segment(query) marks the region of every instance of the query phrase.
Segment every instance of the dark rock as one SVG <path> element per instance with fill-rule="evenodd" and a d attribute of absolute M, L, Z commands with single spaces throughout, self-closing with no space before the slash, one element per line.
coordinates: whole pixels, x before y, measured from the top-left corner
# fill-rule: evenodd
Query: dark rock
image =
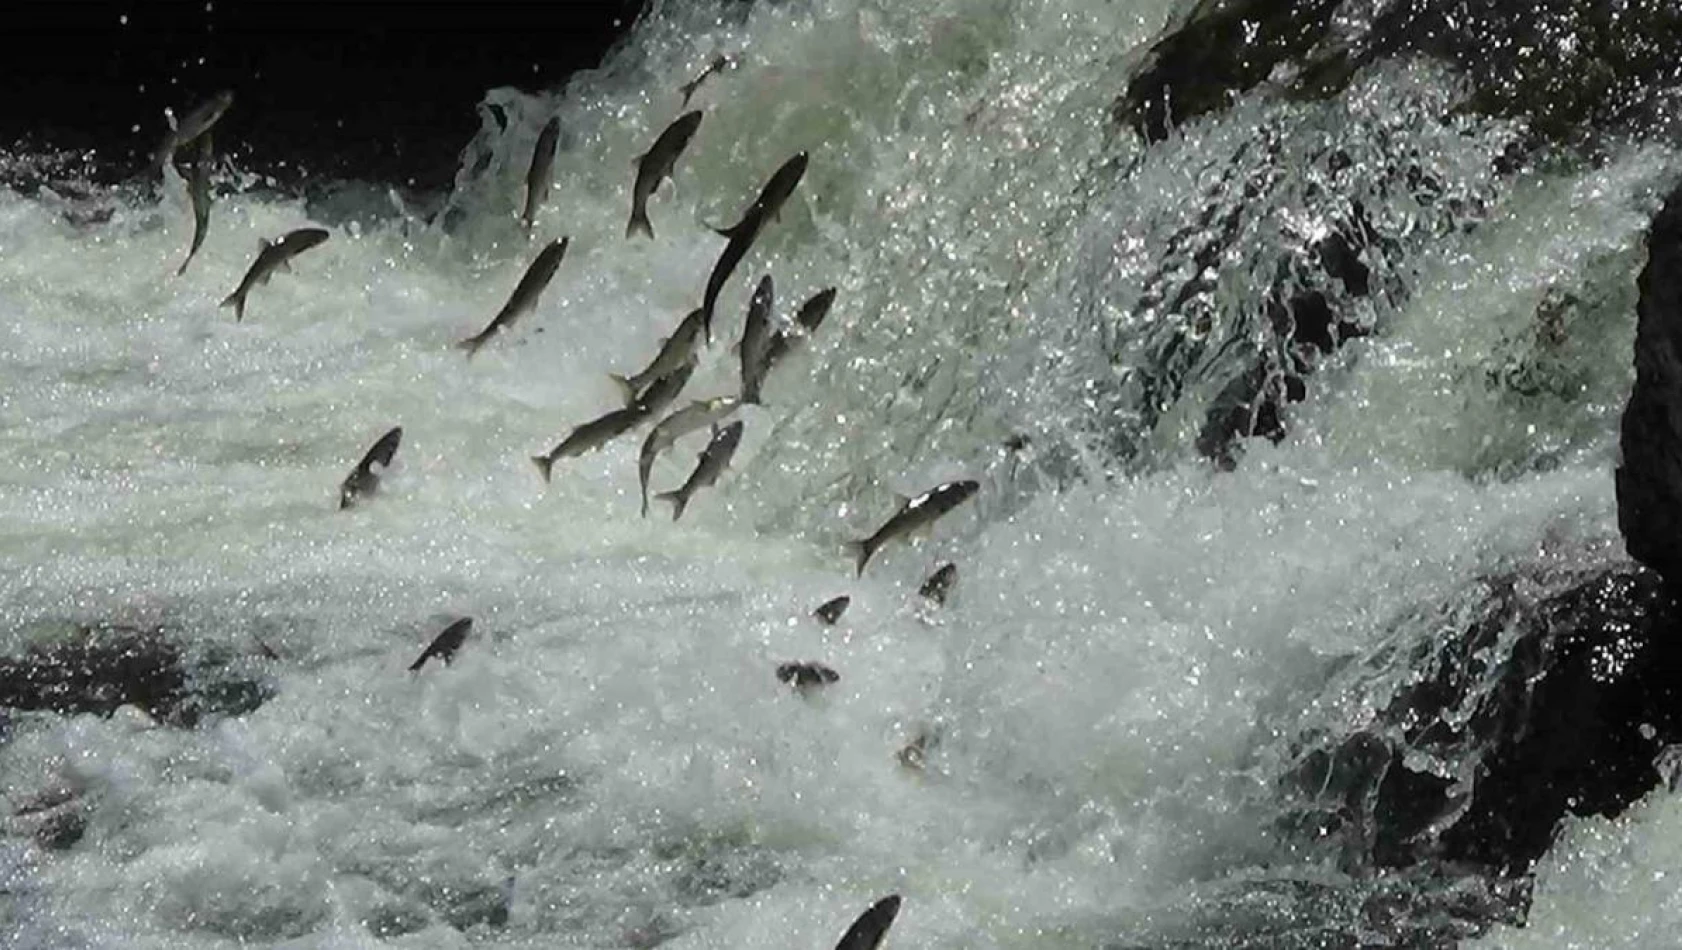
<path fill-rule="evenodd" d="M 1629 554 L 1675 584 L 1682 585 L 1682 188 L 1676 189 L 1650 227 L 1648 242 L 1649 259 L 1639 278 L 1638 324 L 1635 351 L 1636 379 L 1621 422 L 1620 461 L 1616 471 L 1619 523 Z"/>
<path fill-rule="evenodd" d="M 257 679 L 240 674 L 232 657 L 212 648 L 201 648 L 191 656 L 163 629 L 107 624 L 52 627 L 23 655 L 0 659 L 0 706 L 21 710 L 45 710 L 68 715 L 86 713 L 108 716 L 122 705 L 135 705 L 163 724 L 191 728 L 207 717 L 246 714 L 270 698 L 269 688 Z"/>
<path fill-rule="evenodd" d="M 73 808 L 67 808 L 49 814 L 37 824 L 34 833 L 35 840 L 44 849 L 58 851 L 67 850 L 81 840 L 85 833 L 87 825 L 86 819 L 82 812 Z"/>
<path fill-rule="evenodd" d="M 1659 784 L 1654 758 L 1682 735 L 1682 608 L 1657 575 L 1635 566 L 1618 566 L 1584 574 L 1518 574 L 1484 581 L 1474 594 L 1406 626 L 1432 632 L 1407 644 L 1392 642 L 1331 678 L 1328 688 L 1346 708 L 1352 695 L 1378 710 L 1369 723 L 1346 735 L 1300 735 L 1283 788 L 1288 807 L 1281 826 L 1300 840 L 1332 843 L 1345 867 L 1409 867 L 1428 863 L 1470 865 L 1509 875 L 1524 873 L 1547 849 L 1560 819 L 1568 815 L 1615 815 Z"/>

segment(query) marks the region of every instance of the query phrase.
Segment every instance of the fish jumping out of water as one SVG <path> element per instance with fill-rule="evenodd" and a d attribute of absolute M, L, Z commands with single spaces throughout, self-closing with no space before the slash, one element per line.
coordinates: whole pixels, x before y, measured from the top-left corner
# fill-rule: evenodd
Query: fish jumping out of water
<path fill-rule="evenodd" d="M 821 663 L 796 661 L 781 663 L 776 669 L 777 679 L 803 693 L 809 693 L 839 680 L 839 674 L 831 668 Z"/>
<path fill-rule="evenodd" d="M 410 672 L 418 671 L 430 659 L 436 658 L 449 665 L 471 631 L 472 623 L 471 618 L 463 618 L 452 623 L 435 638 L 408 668 Z"/>
<path fill-rule="evenodd" d="M 808 163 L 807 153 L 801 151 L 780 166 L 735 226 L 725 229 L 716 229 L 728 242 L 708 279 L 703 302 L 703 325 L 708 343 L 712 340 L 711 325 L 718 297 L 733 271 L 747 253 L 768 220 L 775 218 L 802 178 Z"/>
<path fill-rule="evenodd" d="M 757 402 L 757 394 L 766 368 L 765 358 L 773 333 L 774 284 L 771 274 L 762 277 L 751 298 L 741 339 L 736 346 L 739 358 L 743 400 L 747 403 Z"/>
<path fill-rule="evenodd" d="M 647 212 L 647 201 L 665 179 L 670 177 L 679 158 L 698 128 L 702 118 L 702 111 L 692 111 L 681 116 L 664 130 L 647 152 L 638 157 L 638 170 L 633 186 L 633 205 L 626 231 L 627 239 L 639 234 L 652 239 L 654 234 Z"/>
<path fill-rule="evenodd" d="M 831 626 L 838 622 L 850 604 L 850 596 L 842 595 L 825 602 L 813 611 L 812 615 L 820 624 Z"/>
<path fill-rule="evenodd" d="M 938 486 L 912 499 L 904 501 L 898 511 L 870 537 L 849 543 L 848 548 L 856 558 L 857 574 L 861 575 L 866 565 L 875 552 L 890 541 L 905 537 L 930 525 L 976 493 L 980 484 L 974 480 L 959 480 Z"/>
<path fill-rule="evenodd" d="M 638 463 L 642 502 L 642 515 L 646 518 L 648 507 L 648 482 L 653 464 L 659 453 L 668 448 L 684 435 L 720 422 L 739 409 L 741 403 L 738 397 L 716 397 L 711 399 L 696 401 L 665 418 L 655 425 L 641 447 Z"/>
<path fill-rule="evenodd" d="M 836 946 L 836 950 L 876 950 L 894 921 L 900 908 L 901 898 L 896 894 L 882 898 L 861 914 L 848 929 Z"/>
<path fill-rule="evenodd" d="M 665 410 L 679 395 L 696 369 L 699 363 L 692 357 L 689 361 L 651 383 L 632 405 L 649 415 L 657 414 Z"/>
<path fill-rule="evenodd" d="M 535 144 L 526 179 L 526 197 L 522 218 L 523 225 L 529 231 L 532 227 L 537 213 L 548 194 L 552 183 L 552 167 L 558 141 L 559 127 L 559 116 L 550 119 L 541 130 Z"/>
<path fill-rule="evenodd" d="M 650 417 L 650 413 L 640 405 L 611 411 L 596 419 L 576 427 L 558 444 L 546 454 L 531 457 L 546 482 L 550 481 L 553 465 L 561 458 L 579 456 L 600 448 L 617 437 L 634 428 Z"/>
<path fill-rule="evenodd" d="M 729 56 L 721 54 L 714 58 L 704 71 L 693 80 L 680 87 L 683 97 L 682 107 L 687 107 L 692 96 L 709 77 L 735 65 L 733 60 Z"/>
<path fill-rule="evenodd" d="M 272 243 L 266 240 L 262 241 L 259 254 L 246 273 L 236 290 L 221 302 L 222 307 L 234 306 L 237 321 L 242 321 L 247 297 L 253 287 L 265 284 L 276 271 L 290 271 L 289 262 L 295 257 L 327 240 L 330 234 L 325 230 L 317 228 L 301 228 L 288 233 Z"/>
<path fill-rule="evenodd" d="M 957 569 L 954 563 L 948 562 L 941 566 L 926 579 L 919 589 L 919 595 L 937 605 L 943 606 L 957 581 Z"/>
<path fill-rule="evenodd" d="M 564 237 L 548 244 L 534 260 L 522 277 L 508 300 L 487 326 L 479 333 L 456 344 L 458 348 L 466 350 L 470 358 L 494 336 L 510 328 L 523 316 L 535 307 L 543 291 L 551 280 L 565 255 L 569 239 Z"/>
<path fill-rule="evenodd" d="M 644 387 L 695 359 L 701 332 L 702 311 L 697 308 L 685 316 L 671 336 L 662 341 L 662 347 L 652 362 L 642 371 L 629 377 L 610 374 L 610 378 L 622 389 L 627 406 L 635 404 Z"/>
<path fill-rule="evenodd" d="M 770 372 L 785 356 L 797 349 L 802 342 L 817 330 L 829 313 L 837 292 L 833 287 L 820 292 L 807 300 L 798 312 L 793 329 L 775 331 L 766 343 L 761 363 L 762 367 L 751 389 L 744 384 L 743 403 L 757 405 L 761 403 L 761 389 Z"/>
<path fill-rule="evenodd" d="M 187 183 L 194 221 L 194 228 L 188 255 L 175 274 L 179 277 L 183 274 L 203 243 L 207 232 L 210 211 L 213 201 L 210 180 L 213 152 L 212 135 L 207 132 L 199 138 L 198 152 L 190 169 Z"/>
<path fill-rule="evenodd" d="M 234 102 L 234 93 L 230 90 L 222 90 L 210 99 L 189 112 L 166 134 L 156 154 L 158 171 L 163 172 L 173 160 L 177 151 L 191 144 L 211 129 Z"/>
<path fill-rule="evenodd" d="M 673 522 L 678 521 L 692 497 L 701 488 L 713 485 L 727 468 L 739 445 L 744 426 L 743 422 L 737 421 L 721 429 L 715 427 L 710 441 L 699 457 L 697 466 L 682 486 L 676 490 L 657 494 L 655 498 L 673 503 Z"/>
<path fill-rule="evenodd" d="M 398 425 L 385 433 L 369 450 L 340 486 L 340 510 L 348 509 L 361 498 L 372 495 L 378 490 L 382 474 L 390 465 L 401 440 L 402 428 Z M 373 471 L 377 464 L 381 472 Z"/>

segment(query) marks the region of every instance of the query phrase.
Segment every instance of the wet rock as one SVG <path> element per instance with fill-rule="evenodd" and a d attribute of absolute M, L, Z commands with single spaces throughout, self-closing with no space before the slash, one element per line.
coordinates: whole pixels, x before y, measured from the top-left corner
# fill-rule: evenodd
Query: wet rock
<path fill-rule="evenodd" d="M 29 632 L 34 645 L 19 655 L 0 658 L 0 708 L 49 711 L 69 715 L 87 713 L 109 716 L 125 705 L 134 705 L 160 723 L 189 729 L 208 717 L 245 714 L 259 707 L 271 695 L 268 685 L 239 671 L 233 657 L 210 647 L 190 653 L 165 629 L 114 624 L 72 625 L 52 624 Z"/>
<path fill-rule="evenodd" d="M 1629 554 L 1676 585 L 1682 585 L 1682 188 L 1676 189 L 1650 227 L 1648 242 L 1649 259 L 1639 278 L 1638 326 L 1635 353 L 1636 379 L 1621 422 L 1620 461 L 1616 471 L 1619 523 Z"/>
<path fill-rule="evenodd" d="M 1375 708 L 1371 721 L 1345 735 L 1301 735 L 1282 787 L 1288 806 L 1281 826 L 1300 841 L 1330 843 L 1345 868 L 1460 864 L 1508 875 L 1522 874 L 1547 850 L 1559 821 L 1567 815 L 1616 815 L 1660 783 L 1655 759 L 1682 737 L 1682 606 L 1657 575 L 1632 564 L 1559 574 L 1522 572 L 1485 581 L 1457 601 L 1405 625 L 1431 635 L 1389 643 L 1332 677 L 1325 692 L 1346 708 Z"/>

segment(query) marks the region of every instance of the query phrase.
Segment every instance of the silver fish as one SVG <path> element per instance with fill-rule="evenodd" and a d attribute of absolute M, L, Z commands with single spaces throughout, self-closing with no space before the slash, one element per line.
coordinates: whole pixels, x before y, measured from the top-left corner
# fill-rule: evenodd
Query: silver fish
<path fill-rule="evenodd" d="M 158 150 L 156 157 L 158 170 L 162 171 L 172 162 L 176 152 L 192 143 L 211 129 L 233 103 L 234 95 L 231 90 L 222 90 L 209 100 L 187 113 L 165 137 Z"/>
<path fill-rule="evenodd" d="M 610 374 L 610 378 L 622 389 L 627 406 L 634 404 L 643 388 L 688 362 L 694 361 L 702 328 L 702 310 L 696 309 L 685 316 L 671 336 L 662 341 L 662 348 L 651 363 L 642 371 L 630 377 Z"/>
<path fill-rule="evenodd" d="M 633 205 L 626 231 L 626 238 L 641 234 L 649 238 L 655 237 L 647 213 L 647 201 L 663 181 L 671 175 L 677 161 L 695 133 L 702 118 L 701 111 L 692 111 L 679 117 L 664 130 L 647 152 L 638 157 L 638 170 L 633 186 Z"/>
<path fill-rule="evenodd" d="M 944 605 L 957 581 L 957 569 L 954 563 L 948 562 L 941 566 L 926 579 L 919 589 L 919 595 L 937 605 Z"/>
<path fill-rule="evenodd" d="M 527 188 L 525 205 L 522 217 L 524 227 L 530 231 L 540 206 L 547 197 L 552 181 L 552 166 L 558 140 L 559 128 L 559 116 L 550 119 L 542 129 L 535 145 L 526 180 Z"/>
<path fill-rule="evenodd" d="M 813 611 L 812 616 L 825 626 L 832 626 L 837 622 L 847 609 L 850 604 L 850 597 L 846 595 L 841 595 L 823 603 Z"/>
<path fill-rule="evenodd" d="M 436 658 L 448 665 L 471 631 L 472 623 L 471 618 L 463 618 L 452 623 L 434 639 L 408 668 L 410 672 L 419 671 L 428 659 Z"/>
<path fill-rule="evenodd" d="M 633 405 L 650 415 L 657 414 L 665 409 L 678 397 L 697 367 L 697 360 L 692 357 L 689 361 L 651 383 Z"/>
<path fill-rule="evenodd" d="M 980 484 L 974 480 L 960 480 L 938 486 L 913 499 L 906 500 L 891 518 L 870 537 L 848 543 L 848 549 L 856 558 L 857 574 L 861 575 L 866 565 L 875 552 L 888 542 L 908 535 L 929 525 L 974 495 Z"/>
<path fill-rule="evenodd" d="M 212 135 L 207 133 L 200 137 L 198 153 L 191 167 L 187 183 L 194 220 L 194 229 L 188 254 L 175 275 L 182 276 L 205 239 L 213 199 L 210 182 L 210 173 L 212 162 Z"/>
<path fill-rule="evenodd" d="M 715 426 L 710 441 L 699 457 L 697 466 L 682 486 L 677 490 L 656 494 L 657 499 L 669 501 L 673 504 L 673 521 L 678 520 L 695 493 L 701 488 L 713 486 L 728 466 L 739 445 L 744 426 L 741 420 L 720 429 Z"/>
<path fill-rule="evenodd" d="M 734 66 L 734 62 L 727 56 L 722 54 L 715 57 L 702 73 L 693 80 L 680 87 L 683 97 L 682 107 L 686 107 L 693 95 L 708 77 Z"/>
<path fill-rule="evenodd" d="M 455 345 L 467 351 L 470 357 L 495 335 L 512 327 L 519 319 L 536 306 L 541 294 L 553 277 L 566 252 L 569 239 L 564 237 L 548 244 L 528 268 L 506 303 L 487 326 L 479 333 Z"/>
<path fill-rule="evenodd" d="M 403 430 L 399 425 L 386 432 L 370 449 L 341 485 L 340 494 L 340 510 L 349 508 L 360 498 L 374 494 L 379 488 L 381 474 L 390 465 L 401 440 Z M 381 473 L 374 472 L 374 465 L 380 466 Z"/>
<path fill-rule="evenodd" d="M 615 438 L 629 431 L 651 416 L 641 405 L 612 411 L 596 419 L 576 427 L 546 455 L 533 456 L 532 461 L 537 466 L 545 481 L 550 481 L 553 464 L 561 458 L 582 455 L 600 448 Z"/>
<path fill-rule="evenodd" d="M 303 228 L 292 231 L 273 242 L 262 240 L 259 254 L 244 276 L 237 289 L 220 303 L 222 307 L 233 306 L 236 312 L 236 321 L 242 321 L 247 296 L 252 288 L 266 283 L 276 271 L 290 271 L 289 263 L 292 258 L 326 241 L 330 235 L 326 230 L 315 228 Z"/>
<path fill-rule="evenodd" d="M 718 297 L 733 271 L 751 247 L 766 222 L 776 216 L 801 179 L 808 164 L 808 155 L 801 151 L 780 166 L 736 225 L 726 229 L 714 229 L 721 235 L 727 238 L 728 242 L 708 279 L 703 302 L 703 325 L 710 345 L 712 318 Z"/>
<path fill-rule="evenodd" d="M 889 895 L 875 903 L 858 917 L 846 932 L 836 946 L 836 950 L 876 950 L 894 921 L 900 908 L 901 900 L 900 895 Z"/>
<path fill-rule="evenodd" d="M 798 312 L 793 330 L 777 330 L 767 342 L 762 362 L 763 366 L 751 391 L 745 385 L 743 397 L 745 403 L 758 405 L 761 401 L 760 389 L 774 367 L 820 327 L 831 308 L 837 292 L 833 287 L 820 292 L 807 300 Z"/>
<path fill-rule="evenodd" d="M 774 286 L 772 276 L 767 274 L 762 277 L 751 298 L 742 337 L 736 347 L 740 360 L 742 395 L 744 403 L 756 403 L 766 367 L 764 359 L 773 333 Z"/>
<path fill-rule="evenodd" d="M 724 420 L 741 406 L 739 398 L 726 396 L 693 402 L 664 419 L 652 429 L 642 445 L 639 455 L 639 476 L 642 500 L 642 513 L 646 518 L 648 507 L 648 482 L 653 464 L 658 454 L 668 448 L 684 435 Z"/>

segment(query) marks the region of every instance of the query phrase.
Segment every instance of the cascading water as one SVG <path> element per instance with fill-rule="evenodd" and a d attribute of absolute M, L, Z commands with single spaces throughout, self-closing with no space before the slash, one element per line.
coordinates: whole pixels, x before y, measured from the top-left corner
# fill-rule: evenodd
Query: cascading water
<path fill-rule="evenodd" d="M 1622 139 L 1599 160 L 1503 173 L 1525 123 L 1458 112 L 1466 77 L 1428 59 L 1379 60 L 1317 102 L 1256 91 L 1148 146 L 1108 117 L 1144 47 L 1189 6 L 1083 0 L 816 0 L 746 8 L 659 5 L 604 66 L 546 97 L 492 89 L 452 193 L 426 222 L 397 200 L 375 213 L 363 188 L 306 203 L 227 172 L 209 240 L 184 278 L 172 278 L 192 225 L 179 179 L 156 202 L 116 189 L 90 221 L 80 193 L 0 191 L 0 653 L 66 641 L 73 623 L 160 626 L 205 668 L 263 685 L 250 710 L 174 729 L 137 715 L 14 714 L 0 749 L 0 790 L 19 812 L 0 844 L 0 931 L 17 947 L 825 947 L 878 895 L 905 895 L 889 944 L 931 947 L 1436 946 L 1524 916 L 1510 884 L 1470 868 L 1388 872 L 1373 833 L 1375 789 L 1331 766 L 1380 747 L 1449 791 L 1409 848 L 1452 827 L 1485 747 L 1421 739 L 1382 720 L 1449 632 L 1477 621 L 1489 577 L 1524 574 L 1520 600 L 1618 560 L 1611 468 L 1629 371 L 1643 230 L 1681 166 L 1673 149 Z M 546 489 L 527 458 L 620 402 L 607 373 L 638 370 L 698 299 L 721 238 L 772 170 L 803 149 L 811 170 L 723 294 L 715 341 L 684 399 L 735 392 L 734 341 L 753 282 L 772 272 L 783 316 L 825 286 L 840 291 L 830 320 L 774 374 L 732 470 L 678 522 L 638 516 L 635 437 L 559 465 Z M 1621 819 L 1572 823 L 1539 876 L 1530 930 L 1496 929 L 1485 946 L 1634 945 L 1678 919 L 1671 895 L 1637 888 L 1620 931 L 1583 895 L 1618 838 L 1672 840 L 1673 806 L 1657 797 Z M 741 60 L 695 95 L 707 117 L 651 212 L 657 240 L 624 240 L 634 159 L 680 110 L 678 88 L 722 50 Z M 964 476 L 983 489 L 918 545 L 887 549 L 857 581 L 839 544 L 875 529 L 904 495 Z M 540 308 L 469 361 L 449 345 L 485 325 L 544 239 L 572 239 Z M 242 324 L 217 307 L 265 239 L 313 221 L 333 237 L 252 295 Z M 371 440 L 400 423 L 405 439 L 379 497 L 341 514 L 334 489 Z M 554 114 L 563 128 L 550 198 L 529 240 L 516 220 L 531 143 Z M 472 615 L 476 632 L 450 667 L 402 671 L 450 618 Z M 841 680 L 803 699 L 772 676 L 782 660 L 823 661 Z M 917 603 L 917 582 L 944 559 L 959 564 L 958 593 L 944 610 Z M 43 794 L 81 823 L 66 849 L 39 846 Z M 655 467 L 656 488 L 676 487 L 705 440 L 693 435 Z M 853 605 L 833 629 L 806 614 L 841 592 Z M 1668 845 L 1642 844 L 1626 876 L 1664 865 Z M 1499 670 L 1514 646 L 1496 631 L 1477 661 Z M 1493 674 L 1466 684 L 1465 711 L 1498 687 Z M 922 736 L 927 764 L 909 771 L 895 754 Z"/>

